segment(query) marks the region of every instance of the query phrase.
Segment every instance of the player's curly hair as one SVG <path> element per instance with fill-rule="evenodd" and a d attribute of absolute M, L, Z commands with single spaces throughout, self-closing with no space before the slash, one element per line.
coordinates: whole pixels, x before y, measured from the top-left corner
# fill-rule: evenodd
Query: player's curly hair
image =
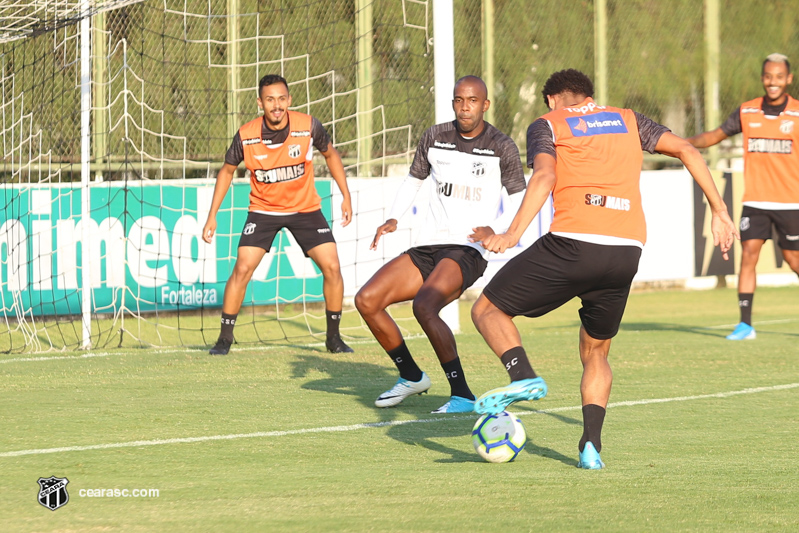
<path fill-rule="evenodd" d="M 259 83 L 259 90 L 258 94 L 260 95 L 264 87 L 272 85 L 278 83 L 283 83 L 288 90 L 288 84 L 285 78 L 279 75 L 273 74 L 269 74 L 262 77 Z"/>
<path fill-rule="evenodd" d="M 563 93 L 570 93 L 587 97 L 592 97 L 594 93 L 593 83 L 587 75 L 575 69 L 565 69 L 552 74 L 543 86 L 542 92 L 545 103 L 548 96 L 554 96 Z"/>

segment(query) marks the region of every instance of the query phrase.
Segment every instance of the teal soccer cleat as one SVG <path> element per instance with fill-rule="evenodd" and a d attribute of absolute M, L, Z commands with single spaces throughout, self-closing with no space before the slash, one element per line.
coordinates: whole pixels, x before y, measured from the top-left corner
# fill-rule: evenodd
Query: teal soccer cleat
<path fill-rule="evenodd" d="M 597 452 L 593 444 L 589 440 L 586 444 L 583 451 L 579 455 L 579 461 L 577 465 L 578 468 L 587 469 L 601 469 L 605 467 L 604 463 L 601 460 L 599 452 Z"/>
<path fill-rule="evenodd" d="M 530 378 L 513 382 L 506 386 L 491 390 L 480 396 L 475 403 L 474 411 L 479 414 L 498 414 L 506 410 L 508 406 L 518 401 L 537 400 L 544 398 L 547 393 L 547 386 L 542 377 Z"/>
<path fill-rule="evenodd" d="M 460 413 L 466 413 L 473 412 L 475 401 L 459 396 L 451 396 L 450 400 L 437 409 L 430 412 L 433 414 Z"/>
<path fill-rule="evenodd" d="M 750 340 L 756 338 L 756 334 L 755 329 L 750 325 L 742 322 L 737 325 L 732 333 L 725 338 L 728 340 Z"/>

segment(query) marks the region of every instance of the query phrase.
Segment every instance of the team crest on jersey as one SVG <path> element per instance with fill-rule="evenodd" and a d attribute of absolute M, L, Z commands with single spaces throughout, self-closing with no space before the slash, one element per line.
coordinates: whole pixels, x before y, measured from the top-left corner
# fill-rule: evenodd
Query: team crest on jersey
<path fill-rule="evenodd" d="M 793 132 L 794 124 L 793 120 L 782 120 L 780 126 L 780 131 L 785 134 L 789 134 Z"/>
<path fill-rule="evenodd" d="M 60 478 L 53 476 L 49 478 L 39 478 L 38 481 L 40 488 L 38 495 L 38 500 L 41 505 L 53 511 L 67 504 L 69 500 L 69 496 L 66 490 L 66 486 L 69 482 L 67 478 Z"/>
<path fill-rule="evenodd" d="M 475 177 L 479 177 L 484 176 L 486 172 L 485 165 L 481 162 L 473 162 L 472 167 L 472 173 Z"/>
<path fill-rule="evenodd" d="M 243 235 L 250 235 L 254 233 L 256 227 L 255 223 L 250 222 L 246 224 L 243 230 Z"/>
<path fill-rule="evenodd" d="M 740 229 L 741 231 L 745 231 L 749 229 L 750 227 L 750 221 L 749 217 L 742 217 L 740 223 Z"/>
<path fill-rule="evenodd" d="M 288 153 L 289 157 L 294 158 L 299 158 L 301 154 L 301 149 L 300 145 L 293 144 L 288 146 Z"/>

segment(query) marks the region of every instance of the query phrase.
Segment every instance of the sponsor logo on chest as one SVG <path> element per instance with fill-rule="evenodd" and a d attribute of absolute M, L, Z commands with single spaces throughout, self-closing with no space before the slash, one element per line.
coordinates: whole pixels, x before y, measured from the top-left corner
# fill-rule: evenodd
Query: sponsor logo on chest
<path fill-rule="evenodd" d="M 255 170 L 255 180 L 261 183 L 276 183 L 294 180 L 302 177 L 305 173 L 305 163 L 300 163 L 300 164 L 281 167 L 266 170 L 260 169 Z"/>
<path fill-rule="evenodd" d="M 749 138 L 747 145 L 747 152 L 752 153 L 763 153 L 786 154 L 792 154 L 792 140 L 786 139 Z"/>

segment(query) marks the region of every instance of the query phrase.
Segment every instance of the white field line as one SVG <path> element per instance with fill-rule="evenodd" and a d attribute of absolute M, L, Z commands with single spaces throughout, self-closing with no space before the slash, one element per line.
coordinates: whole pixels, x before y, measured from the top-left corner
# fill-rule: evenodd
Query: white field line
<path fill-rule="evenodd" d="M 447 422 L 454 420 L 474 419 L 475 414 L 451 416 L 422 419 L 389 421 L 282 431 L 258 432 L 248 433 L 135 441 L 90 445 L 0 452 L 0 458 L 33 455 L 108 449 L 217 441 L 251 438 L 277 437 L 317 433 L 347 432 L 363 429 L 420 424 Z M 717 398 L 727 398 L 733 396 L 799 388 L 799 383 L 787 384 L 700 395 L 616 402 L 608 404 L 609 408 L 677 402 Z M 518 416 L 522 416 L 580 410 L 582 406 L 566 406 L 543 410 L 529 411 L 513 413 Z"/>

